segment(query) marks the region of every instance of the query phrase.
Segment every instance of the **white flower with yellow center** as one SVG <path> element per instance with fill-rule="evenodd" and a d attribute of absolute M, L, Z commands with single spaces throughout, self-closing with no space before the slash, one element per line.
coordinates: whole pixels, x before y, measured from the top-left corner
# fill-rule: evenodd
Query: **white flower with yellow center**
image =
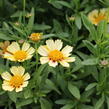
<path fill-rule="evenodd" d="M 12 61 L 17 61 L 22 62 L 29 59 L 33 56 L 33 54 L 35 51 L 36 50 L 32 47 L 30 47 L 30 44 L 25 42 L 22 46 L 22 48 L 20 48 L 20 46 L 17 42 L 13 42 L 12 44 L 7 47 L 7 51 L 9 51 L 4 54 L 4 58 L 8 59 Z"/>
<path fill-rule="evenodd" d="M 29 73 L 25 73 L 24 75 L 25 69 L 21 66 L 17 66 L 19 67 L 14 66 L 12 67 L 11 67 L 10 71 L 12 72 L 12 76 L 9 72 L 5 72 L 1 74 L 1 75 L 4 80 L 2 86 L 3 90 L 8 91 L 13 91 L 15 89 L 16 92 L 22 91 L 24 87 L 26 87 L 28 85 L 28 81 L 26 80 L 30 79 L 30 77 Z"/>
<path fill-rule="evenodd" d="M 40 46 L 38 49 L 38 53 L 44 57 L 42 57 L 40 58 L 41 64 L 49 63 L 50 66 L 56 67 L 58 64 L 59 63 L 65 67 L 69 67 L 69 63 L 67 62 L 74 62 L 75 61 L 75 57 L 68 57 L 72 54 L 70 54 L 73 49 L 73 47 L 67 45 L 67 46 L 62 49 L 63 43 L 61 40 L 54 40 L 56 41 L 51 40 L 47 40 L 46 43 L 46 45 Z"/>
<path fill-rule="evenodd" d="M 103 20 L 107 21 L 108 23 L 109 21 L 109 13 L 107 9 L 103 9 L 97 10 L 96 9 L 94 10 L 88 14 L 88 18 L 92 23 L 93 24 L 98 25 L 98 23 L 99 23 Z"/>

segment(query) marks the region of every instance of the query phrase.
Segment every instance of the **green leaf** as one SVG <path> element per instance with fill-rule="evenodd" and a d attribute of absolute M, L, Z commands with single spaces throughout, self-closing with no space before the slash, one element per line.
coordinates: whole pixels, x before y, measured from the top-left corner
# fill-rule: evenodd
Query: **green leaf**
<path fill-rule="evenodd" d="M 71 109 L 75 106 L 72 104 L 67 104 L 65 105 L 61 108 L 59 109 Z"/>
<path fill-rule="evenodd" d="M 91 59 L 87 59 L 82 62 L 83 65 L 97 65 L 99 63 L 99 59 L 97 58 L 89 58 Z"/>
<path fill-rule="evenodd" d="M 33 93 L 30 91 L 32 90 L 26 89 L 24 93 L 24 95 L 25 99 L 29 98 L 33 96 Z"/>
<path fill-rule="evenodd" d="M 16 103 L 17 97 L 17 93 L 14 91 L 10 92 L 8 92 L 9 97 L 12 101 Z"/>
<path fill-rule="evenodd" d="M 52 107 L 51 103 L 47 100 L 43 98 L 40 99 L 41 109 L 52 109 Z"/>
<path fill-rule="evenodd" d="M 92 83 L 88 85 L 85 90 L 87 91 L 93 88 L 98 84 L 96 83 Z"/>
<path fill-rule="evenodd" d="M 26 99 L 16 102 L 16 108 L 18 109 L 23 106 L 30 104 L 33 102 L 33 99 Z"/>
<path fill-rule="evenodd" d="M 31 33 L 32 28 L 33 30 L 34 20 L 34 8 L 32 8 L 31 13 L 32 16 L 30 17 L 27 27 L 29 32 L 28 33 L 28 34 Z"/>
<path fill-rule="evenodd" d="M 107 105 L 108 109 L 109 109 L 109 97 L 106 97 L 107 103 Z"/>
<path fill-rule="evenodd" d="M 80 99 L 80 92 L 78 88 L 74 85 L 72 85 L 69 81 L 68 83 L 68 89 L 72 95 L 78 99 Z"/>
<path fill-rule="evenodd" d="M 72 6 L 70 5 L 71 4 L 65 1 L 56 1 L 56 3 L 61 4 L 63 6 L 67 7 L 68 8 L 72 8 Z"/>
<path fill-rule="evenodd" d="M 96 52 L 94 45 L 87 40 L 83 40 L 84 45 L 89 49 L 91 53 L 95 54 Z"/>
<path fill-rule="evenodd" d="M 12 40 L 14 39 L 9 36 L 1 32 L 0 33 L 0 39 L 5 40 Z"/>
<path fill-rule="evenodd" d="M 36 30 L 46 30 L 51 29 L 51 26 L 43 24 L 35 24 L 33 29 Z"/>
<path fill-rule="evenodd" d="M 75 21 L 75 23 L 79 30 L 80 29 L 81 29 L 82 24 L 81 23 L 81 17 L 80 16 L 76 16 Z"/>
<path fill-rule="evenodd" d="M 106 21 L 102 21 L 98 24 L 97 28 L 98 40 L 100 39 L 104 32 L 105 34 L 106 30 Z"/>
<path fill-rule="evenodd" d="M 93 25 L 84 14 L 81 14 L 81 15 L 83 22 L 83 23 L 85 26 L 89 31 L 92 37 L 92 39 L 96 40 L 97 36 L 97 35 L 96 31 Z"/>
<path fill-rule="evenodd" d="M 102 96 L 96 103 L 94 107 L 94 109 L 100 109 L 104 102 L 104 96 Z"/>
<path fill-rule="evenodd" d="M 47 87 L 49 87 L 49 88 L 54 90 L 59 94 L 61 94 L 59 90 L 57 88 L 55 84 L 49 79 L 46 80 Z"/>

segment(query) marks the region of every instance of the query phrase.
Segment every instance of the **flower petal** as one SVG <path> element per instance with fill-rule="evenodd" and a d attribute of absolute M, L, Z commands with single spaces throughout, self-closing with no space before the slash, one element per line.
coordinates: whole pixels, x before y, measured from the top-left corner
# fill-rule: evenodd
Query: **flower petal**
<path fill-rule="evenodd" d="M 2 85 L 3 90 L 8 91 L 13 91 L 14 89 L 12 86 L 3 84 Z"/>
<path fill-rule="evenodd" d="M 53 40 L 47 40 L 46 43 L 47 47 L 51 50 L 54 50 L 55 48 L 55 44 Z"/>
<path fill-rule="evenodd" d="M 62 48 L 63 42 L 60 40 L 56 40 L 55 43 L 55 49 L 60 50 Z"/>
<path fill-rule="evenodd" d="M 22 47 L 23 52 L 24 51 L 27 51 L 29 49 L 30 45 L 30 44 L 25 42 Z"/>
<path fill-rule="evenodd" d="M 20 87 L 26 87 L 27 86 L 29 82 L 28 81 L 26 81 L 22 83 L 24 84 Z"/>
<path fill-rule="evenodd" d="M 31 55 L 32 54 L 36 51 L 35 50 L 33 47 L 31 47 L 27 50 L 27 54 Z"/>
<path fill-rule="evenodd" d="M 67 57 L 71 54 L 70 53 L 73 49 L 73 47 L 66 45 L 68 46 L 66 46 L 62 49 L 62 53 L 63 53 L 65 57 Z"/>
<path fill-rule="evenodd" d="M 15 91 L 18 92 L 22 91 L 24 89 L 21 87 L 17 88 L 16 87 Z"/>
<path fill-rule="evenodd" d="M 5 80 L 9 81 L 12 77 L 10 73 L 9 72 L 5 72 L 1 74 L 2 78 Z"/>
<path fill-rule="evenodd" d="M 41 64 L 44 64 L 48 62 L 49 60 L 49 58 L 47 57 L 41 57 L 40 60 Z"/>
<path fill-rule="evenodd" d="M 48 46 L 40 46 L 38 49 L 38 53 L 43 56 L 48 56 L 49 51 L 47 47 Z"/>
<path fill-rule="evenodd" d="M 15 53 L 15 52 L 20 50 L 20 47 L 18 43 L 17 42 L 13 42 L 12 44 L 7 47 L 7 51 L 12 52 L 10 53 Z"/>
<path fill-rule="evenodd" d="M 25 70 L 22 66 L 18 66 L 18 71 L 20 75 L 23 75 L 25 71 Z"/>
<path fill-rule="evenodd" d="M 31 74 L 27 73 L 23 76 L 25 82 L 27 80 L 30 79 L 30 75 Z"/>
<path fill-rule="evenodd" d="M 50 66 L 55 67 L 58 65 L 58 62 L 54 61 L 56 62 L 54 62 L 50 60 L 49 63 Z"/>
<path fill-rule="evenodd" d="M 61 63 L 60 64 L 65 67 L 69 67 L 69 63 L 68 63 L 64 60 L 59 62 Z"/>
<path fill-rule="evenodd" d="M 74 62 L 75 61 L 75 57 L 68 57 L 64 60 L 67 62 Z"/>
<path fill-rule="evenodd" d="M 10 72 L 11 71 L 13 75 L 19 75 L 18 67 L 14 66 L 10 68 Z"/>

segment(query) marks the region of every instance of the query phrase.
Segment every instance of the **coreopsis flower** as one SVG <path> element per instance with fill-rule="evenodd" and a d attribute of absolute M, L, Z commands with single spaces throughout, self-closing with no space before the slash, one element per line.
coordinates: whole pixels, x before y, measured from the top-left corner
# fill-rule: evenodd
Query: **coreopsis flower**
<path fill-rule="evenodd" d="M 75 19 L 75 17 L 73 16 L 71 17 L 69 17 L 69 21 L 74 21 Z"/>
<path fill-rule="evenodd" d="M 28 18 L 30 18 L 32 15 L 33 14 L 29 13 L 25 16 Z"/>
<path fill-rule="evenodd" d="M 10 70 L 12 74 L 12 75 L 8 72 L 7 71 L 1 74 L 1 75 L 4 80 L 2 86 L 3 90 L 8 91 L 13 91 L 15 89 L 16 92 L 22 91 L 24 87 L 26 87 L 28 85 L 28 81 L 26 80 L 30 79 L 30 77 L 29 73 L 25 73 L 25 69 L 21 66 L 16 66 L 18 67 L 14 66 L 10 68 Z"/>
<path fill-rule="evenodd" d="M 8 41 L 3 41 L 5 42 L 0 42 L 0 50 L 1 48 L 0 53 L 1 57 L 6 51 L 7 53 L 7 48 L 10 44 L 10 42 Z"/>
<path fill-rule="evenodd" d="M 30 47 L 30 44 L 25 42 L 25 44 L 24 42 L 21 49 L 20 46 L 17 42 L 12 42 L 12 44 L 11 44 L 7 47 L 7 51 L 9 51 L 4 54 L 4 58 L 8 59 L 12 61 L 15 61 L 22 62 L 31 58 L 32 58 L 33 54 L 35 51 L 36 50 L 32 47 Z"/>
<path fill-rule="evenodd" d="M 109 13 L 107 9 L 102 9 L 98 10 L 96 9 L 94 10 L 88 14 L 88 19 L 93 23 L 91 24 L 99 25 L 97 24 L 103 20 L 107 20 L 105 21 L 109 22 L 109 18 L 108 15 Z"/>
<path fill-rule="evenodd" d="M 33 33 L 28 37 L 33 41 L 39 41 L 41 38 L 43 34 L 41 33 Z"/>
<path fill-rule="evenodd" d="M 38 53 L 42 56 L 44 56 L 40 58 L 41 65 L 42 64 L 49 63 L 50 66 L 56 67 L 58 64 L 59 62 L 62 66 L 66 67 L 69 67 L 69 62 L 73 62 L 75 61 L 75 57 L 68 57 L 70 56 L 73 49 L 73 47 L 66 45 L 68 46 L 65 46 L 62 50 L 63 42 L 60 40 L 54 40 L 56 41 L 51 40 L 47 40 L 46 43 L 46 45 L 41 45 L 38 49 Z"/>

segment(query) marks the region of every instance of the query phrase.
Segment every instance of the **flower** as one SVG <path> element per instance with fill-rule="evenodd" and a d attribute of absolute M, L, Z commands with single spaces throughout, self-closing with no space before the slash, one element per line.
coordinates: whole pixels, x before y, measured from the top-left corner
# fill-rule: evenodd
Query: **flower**
<path fill-rule="evenodd" d="M 41 33 L 33 33 L 28 37 L 33 41 L 39 41 L 41 38 L 43 34 Z"/>
<path fill-rule="evenodd" d="M 7 48 L 10 44 L 10 42 L 8 41 L 3 41 L 5 42 L 0 42 L 0 50 L 1 48 L 0 53 L 1 57 L 6 51 L 7 53 Z"/>
<path fill-rule="evenodd" d="M 51 40 L 47 40 L 46 43 L 46 45 L 43 45 L 38 48 L 38 53 L 44 57 L 41 57 L 40 60 L 41 64 L 49 63 L 50 66 L 56 67 L 58 64 L 59 62 L 62 66 L 67 67 L 69 67 L 69 63 L 67 62 L 74 62 L 75 61 L 75 57 L 68 57 L 72 54 L 69 53 L 73 50 L 73 47 L 66 45 L 68 46 L 66 46 L 61 50 L 63 43 L 61 40 L 54 40 L 56 41 Z"/>
<path fill-rule="evenodd" d="M 30 79 L 30 77 L 29 73 L 25 73 L 24 75 L 25 69 L 21 66 L 14 66 L 10 68 L 10 70 L 12 74 L 12 75 L 8 72 L 7 71 L 1 74 L 1 75 L 4 80 L 2 86 L 3 90 L 8 91 L 13 91 L 15 89 L 16 92 L 22 91 L 24 87 L 26 87 L 28 85 L 28 81 L 26 80 Z"/>
<path fill-rule="evenodd" d="M 74 21 L 75 19 L 74 15 L 73 17 L 72 15 L 70 18 L 69 16 L 69 21 Z"/>
<path fill-rule="evenodd" d="M 88 14 L 88 18 L 93 24 L 98 25 L 98 23 L 102 21 L 102 20 L 106 20 L 108 23 L 109 21 L 107 9 L 103 9 L 97 10 L 96 9 L 94 10 Z"/>
<path fill-rule="evenodd" d="M 35 51 L 36 50 L 32 47 L 30 47 L 30 44 L 25 42 L 26 43 L 23 43 L 22 47 L 20 50 L 20 45 L 16 42 L 12 42 L 12 44 L 11 44 L 7 47 L 7 51 L 9 51 L 4 54 L 4 58 L 8 59 L 12 61 L 15 61 L 22 62 L 29 59 L 33 56 L 33 54 Z"/>
<path fill-rule="evenodd" d="M 28 18 L 30 18 L 32 15 L 33 14 L 29 13 L 25 16 Z"/>

